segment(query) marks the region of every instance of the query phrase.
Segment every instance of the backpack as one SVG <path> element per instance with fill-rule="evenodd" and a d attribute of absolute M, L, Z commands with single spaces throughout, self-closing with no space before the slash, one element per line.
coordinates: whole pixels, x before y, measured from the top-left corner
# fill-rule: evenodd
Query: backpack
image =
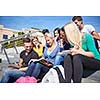
<path fill-rule="evenodd" d="M 43 78 L 42 81 L 42 83 L 65 83 L 64 67 L 63 69 L 62 65 L 56 65 L 58 66 L 54 66 L 54 68 L 51 68 L 46 74 Z"/>
<path fill-rule="evenodd" d="M 34 77 L 27 76 L 23 77 L 24 76 L 21 77 L 16 80 L 16 83 L 37 83 L 37 79 Z"/>

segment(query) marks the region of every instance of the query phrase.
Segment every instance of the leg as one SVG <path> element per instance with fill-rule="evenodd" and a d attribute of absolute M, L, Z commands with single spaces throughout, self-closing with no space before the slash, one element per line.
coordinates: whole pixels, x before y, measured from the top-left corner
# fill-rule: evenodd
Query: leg
<path fill-rule="evenodd" d="M 64 57 L 62 56 L 56 56 L 54 64 L 55 65 L 53 66 L 60 65 L 63 60 L 64 62 Z"/>
<path fill-rule="evenodd" d="M 83 67 L 80 57 L 80 55 L 74 55 L 73 58 L 73 82 L 76 83 L 80 83 L 82 78 L 83 71 Z"/>
<path fill-rule="evenodd" d="M 80 58 L 82 62 L 84 68 L 86 69 L 99 70 L 100 70 L 100 60 L 99 60 L 92 58 L 82 55 L 80 55 Z"/>
<path fill-rule="evenodd" d="M 71 82 L 72 74 L 72 60 L 71 55 L 67 55 L 66 57 L 65 55 L 64 62 L 64 67 L 65 79 L 67 83 L 70 83 Z"/>
<path fill-rule="evenodd" d="M 4 74 L 0 82 L 3 83 L 8 83 L 11 78 L 15 79 L 10 81 L 12 82 L 16 82 L 14 81 L 25 74 L 25 73 L 18 70 L 13 70 L 7 69 L 4 73 Z"/>
<path fill-rule="evenodd" d="M 39 75 L 41 71 L 42 65 L 43 64 L 37 63 L 34 67 L 34 69 L 31 76 L 35 76 L 34 77 L 38 78 Z"/>
<path fill-rule="evenodd" d="M 31 76 L 34 69 L 35 63 L 33 61 L 28 67 L 27 71 L 25 72 L 25 76 Z"/>

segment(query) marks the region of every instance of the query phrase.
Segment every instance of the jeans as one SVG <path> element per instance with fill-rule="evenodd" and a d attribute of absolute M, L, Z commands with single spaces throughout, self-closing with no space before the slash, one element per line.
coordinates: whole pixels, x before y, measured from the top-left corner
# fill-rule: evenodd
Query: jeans
<path fill-rule="evenodd" d="M 20 71 L 16 69 L 14 70 L 9 69 L 5 70 L 5 71 L 1 80 L 0 79 L 0 83 L 11 83 L 16 81 L 19 77 L 24 76 L 25 73 Z"/>
<path fill-rule="evenodd" d="M 31 65 L 30 64 L 25 74 L 25 76 L 35 76 L 33 77 L 38 78 L 40 73 L 47 73 L 48 72 L 50 68 L 47 67 L 42 64 L 37 62 L 37 63 L 32 62 Z"/>
<path fill-rule="evenodd" d="M 31 76 L 34 69 L 34 66 L 37 65 L 33 62 L 31 62 L 31 63 L 28 67 L 27 71 L 26 71 L 24 76 Z"/>
<path fill-rule="evenodd" d="M 61 56 L 57 55 L 54 62 L 54 66 L 59 65 L 64 61 L 64 56 Z"/>

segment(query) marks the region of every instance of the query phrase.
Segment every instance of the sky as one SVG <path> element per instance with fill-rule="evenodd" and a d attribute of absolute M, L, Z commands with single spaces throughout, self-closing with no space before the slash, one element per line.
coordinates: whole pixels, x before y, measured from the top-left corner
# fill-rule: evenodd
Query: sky
<path fill-rule="evenodd" d="M 61 27 L 67 23 L 67 22 L 71 21 L 71 20 L 73 16 L 0 16 L 0 25 L 4 25 L 4 27 L 18 30 L 22 30 L 22 28 L 30 28 L 32 27 L 41 29 L 41 30 L 46 28 L 50 30 L 53 30 L 57 27 Z M 100 33 L 100 16 L 82 16 L 84 24 L 90 24 L 94 26 L 96 30 L 96 31 Z"/>

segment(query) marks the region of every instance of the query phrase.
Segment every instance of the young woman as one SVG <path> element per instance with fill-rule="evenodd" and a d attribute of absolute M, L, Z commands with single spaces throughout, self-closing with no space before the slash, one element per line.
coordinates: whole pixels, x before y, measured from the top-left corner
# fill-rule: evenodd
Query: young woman
<path fill-rule="evenodd" d="M 77 25 L 76 27 L 75 23 L 71 22 L 67 24 L 64 27 L 68 42 L 72 45 L 73 48 L 70 50 L 70 54 L 65 57 L 64 62 L 64 68 L 65 76 L 65 80 L 67 83 L 71 82 L 71 78 L 72 79 L 74 83 L 80 83 L 82 79 L 83 71 L 84 68 L 88 69 L 92 69 L 99 70 L 100 68 L 100 55 L 95 46 L 95 44 L 93 38 L 90 34 L 84 33 L 80 33 L 80 30 L 79 32 Z"/>
<path fill-rule="evenodd" d="M 32 39 L 33 45 L 33 49 L 38 55 L 40 58 L 43 54 L 43 48 L 44 50 L 42 43 L 41 44 L 36 36 L 33 36 Z"/>
<path fill-rule="evenodd" d="M 65 35 L 64 27 L 63 27 L 59 30 L 60 34 L 59 32 L 60 36 L 60 42 L 59 40 L 60 52 L 62 52 L 64 50 L 69 50 L 70 49 L 70 45 L 67 40 L 66 33 Z M 64 59 L 64 55 L 57 55 L 55 61 L 54 65 L 56 66 L 57 65 L 63 64 Z"/>
<path fill-rule="evenodd" d="M 59 29 L 58 27 L 54 29 L 53 34 L 54 32 L 54 37 L 56 42 L 59 43 L 60 37 L 60 27 Z"/>

